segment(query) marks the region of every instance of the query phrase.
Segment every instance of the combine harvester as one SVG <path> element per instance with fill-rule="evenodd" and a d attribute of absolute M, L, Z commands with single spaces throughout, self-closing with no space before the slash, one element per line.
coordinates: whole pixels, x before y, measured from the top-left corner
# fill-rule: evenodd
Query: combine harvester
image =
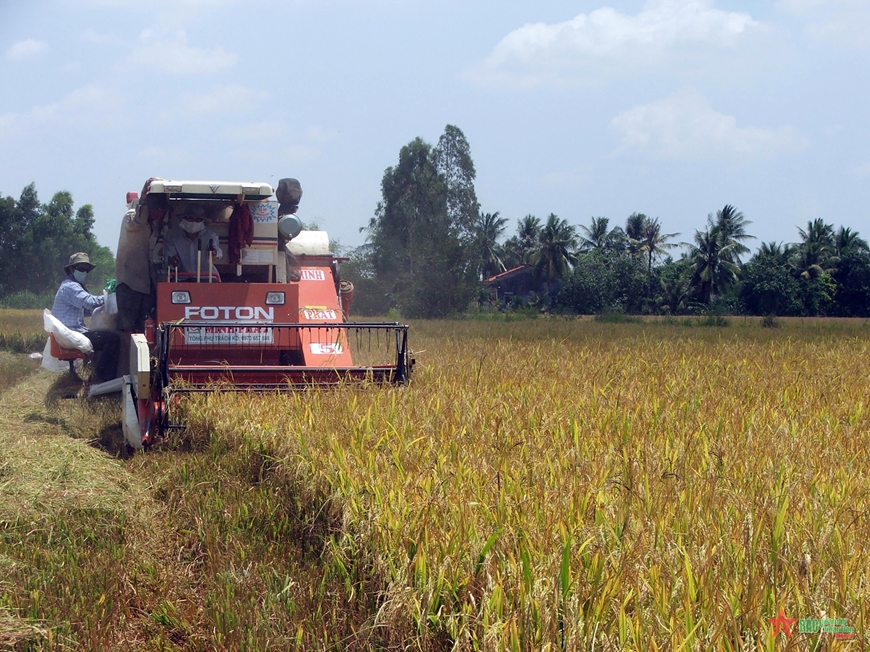
<path fill-rule="evenodd" d="M 295 211 L 302 193 L 296 180 L 285 180 L 295 201 L 279 204 L 269 183 L 151 180 L 144 186 L 141 197 L 128 193 L 128 208 L 148 212 L 154 235 L 148 251 L 157 277 L 156 315 L 146 322 L 145 332 L 130 335 L 130 375 L 124 377 L 123 424 L 127 442 L 135 448 L 147 447 L 168 429 L 184 427 L 170 418 L 181 394 L 217 391 L 284 391 L 352 382 L 407 384 L 413 365 L 407 346 L 408 326 L 397 323 L 347 321 L 354 286 L 339 279 L 339 259 L 330 252 L 326 231 L 304 231 Z M 205 271 L 182 272 L 167 253 L 163 243 L 178 225 L 179 215 L 193 207 L 207 218 L 208 227 L 217 235 L 224 256 L 216 261 L 208 249 L 195 252 Z"/>

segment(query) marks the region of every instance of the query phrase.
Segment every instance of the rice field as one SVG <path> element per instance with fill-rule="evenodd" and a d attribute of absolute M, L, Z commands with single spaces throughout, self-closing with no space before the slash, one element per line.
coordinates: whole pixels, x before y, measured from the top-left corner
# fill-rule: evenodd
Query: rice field
<path fill-rule="evenodd" d="M 188 405 L 191 426 L 243 446 L 260 446 L 275 465 L 303 479 L 338 523 L 323 553 L 352 596 L 376 593 L 378 610 L 358 626 L 380 647 L 394 645 L 419 649 L 556 650 L 834 649 L 865 645 L 870 547 L 867 384 L 870 370 L 870 331 L 863 322 L 795 323 L 771 331 L 749 322 L 726 328 L 556 320 L 518 323 L 429 322 L 412 325 L 418 370 L 409 389 L 348 389 L 271 398 L 219 395 Z M 781 612 L 793 619 L 845 619 L 853 638 L 837 638 L 826 632 L 775 633 L 770 620 Z"/>
<path fill-rule="evenodd" d="M 412 323 L 410 340 L 418 365 L 409 388 L 354 387 L 271 396 L 219 394 L 189 398 L 182 407 L 189 428 L 142 455 L 99 463 L 101 441 L 118 435 L 112 405 L 40 403 L 47 381 L 42 375 L 3 394 L 4 478 L 0 491 L 11 516 L 1 518 L 0 557 L 12 570 L 1 587 L 0 644 L 8 608 L 28 617 L 16 626 L 40 633 L 27 649 L 280 650 L 808 650 L 867 649 L 870 495 L 868 472 L 870 325 L 863 321 L 783 320 L 780 328 L 764 329 L 757 320 L 732 319 L 727 327 L 702 327 L 697 320 L 625 323 L 540 318 L 532 321 L 433 321 Z M 135 488 L 136 501 L 100 513 L 62 502 L 86 488 L 88 497 L 115 496 L 97 482 L 103 474 L 115 486 Z M 27 497 L 26 519 L 15 508 L 21 488 L 53 498 L 61 476 L 64 496 L 54 517 L 37 517 L 38 501 Z M 23 442 L 36 437 L 53 447 L 38 458 Z M 86 437 L 95 448 L 85 456 L 79 439 L 67 450 L 62 437 Z M 778 633 L 772 620 L 781 613 L 790 628 Z M 59 431 L 49 440 L 37 432 L 43 423 Z M 89 467 L 80 478 L 71 460 L 86 460 Z M 19 426 L 11 407 L 26 402 Z M 22 365 L 20 359 L 1 358 L 0 367 Z M 34 464 L 48 470 L 28 478 Z M 52 522 L 36 530 L 28 522 Z"/>

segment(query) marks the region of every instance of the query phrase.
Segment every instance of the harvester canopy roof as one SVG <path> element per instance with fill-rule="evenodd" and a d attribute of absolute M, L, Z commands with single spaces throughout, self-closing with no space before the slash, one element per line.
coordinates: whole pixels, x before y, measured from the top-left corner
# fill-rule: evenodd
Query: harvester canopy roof
<path fill-rule="evenodd" d="M 268 199 L 274 194 L 274 190 L 270 184 L 261 182 L 217 181 L 177 180 L 153 179 L 148 190 L 148 194 L 164 194 L 174 199 L 213 199 L 222 200 L 243 198 L 248 201 L 256 201 Z"/>

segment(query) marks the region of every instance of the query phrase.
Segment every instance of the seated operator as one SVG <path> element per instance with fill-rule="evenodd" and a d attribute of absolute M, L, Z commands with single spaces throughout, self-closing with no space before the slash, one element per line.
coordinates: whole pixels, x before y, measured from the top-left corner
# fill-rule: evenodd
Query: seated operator
<path fill-rule="evenodd" d="M 188 202 L 177 209 L 176 214 L 180 219 L 179 225 L 167 234 L 165 246 L 165 252 L 171 266 L 179 267 L 182 272 L 197 273 L 197 261 L 199 256 L 199 273 L 206 276 L 210 273 L 219 277 L 217 270 L 213 265 L 209 268 L 208 252 L 211 251 L 215 260 L 222 259 L 223 253 L 219 245 L 219 238 L 215 232 L 207 228 L 204 222 L 204 206 Z"/>
<path fill-rule="evenodd" d="M 66 276 L 57 291 L 51 312 L 59 321 L 72 330 L 82 333 L 92 342 L 94 350 L 100 355 L 95 357 L 95 369 L 90 379 L 91 384 L 101 383 L 115 378 L 120 340 L 118 333 L 111 331 L 91 331 L 85 325 L 83 316 L 92 314 L 94 309 L 104 304 L 104 297 L 89 294 L 84 284 L 88 274 L 96 266 L 90 263 L 88 254 L 79 252 L 70 256 L 68 264 L 65 268 Z"/>

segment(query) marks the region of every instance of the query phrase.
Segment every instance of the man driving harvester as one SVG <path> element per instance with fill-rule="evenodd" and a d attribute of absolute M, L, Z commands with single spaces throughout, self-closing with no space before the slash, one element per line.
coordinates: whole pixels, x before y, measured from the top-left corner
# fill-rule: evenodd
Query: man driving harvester
<path fill-rule="evenodd" d="M 213 275 L 219 279 L 218 273 L 213 264 L 209 266 L 210 258 L 217 260 L 223 258 L 223 252 L 219 245 L 219 238 L 215 232 L 207 228 L 204 222 L 204 206 L 188 202 L 178 209 L 176 214 L 180 219 L 178 227 L 170 231 L 166 240 L 166 254 L 171 266 L 176 267 L 183 273 L 190 274 Z"/>

